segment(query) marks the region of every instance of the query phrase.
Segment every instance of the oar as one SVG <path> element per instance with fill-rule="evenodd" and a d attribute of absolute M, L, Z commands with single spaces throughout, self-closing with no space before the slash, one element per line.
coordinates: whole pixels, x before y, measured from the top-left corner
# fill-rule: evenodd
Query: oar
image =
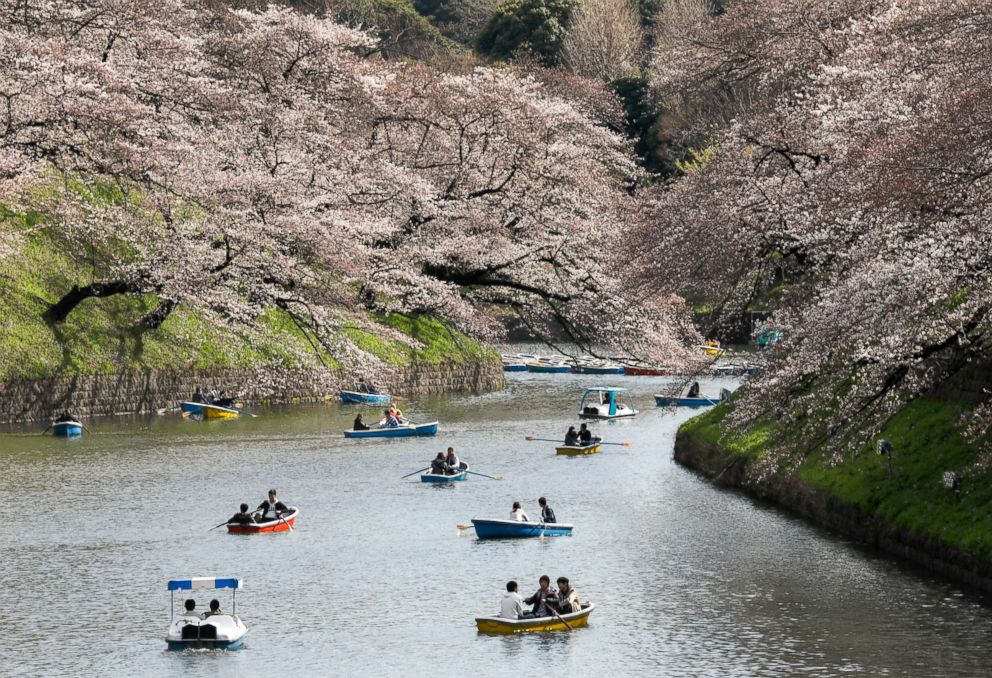
<path fill-rule="evenodd" d="M 475 528 L 474 524 L 460 524 L 455 527 L 460 530 L 464 530 L 473 529 Z"/>
<path fill-rule="evenodd" d="M 246 415 L 252 417 L 257 417 L 257 415 L 242 409 L 233 406 L 229 409 L 233 409 L 241 414 Z"/>
<path fill-rule="evenodd" d="M 430 467 L 425 467 L 425 468 L 418 470 L 408 474 L 404 475 L 401 479 L 404 479 L 413 475 L 429 470 Z"/>
<path fill-rule="evenodd" d="M 465 473 L 476 475 L 488 478 L 495 480 L 502 480 L 504 476 L 492 476 L 468 470 L 466 470 Z"/>
<path fill-rule="evenodd" d="M 568 621 L 563 618 L 551 605 L 547 605 L 547 607 L 559 620 L 563 622 L 569 631 L 574 631 L 574 629 L 568 622 Z"/>
<path fill-rule="evenodd" d="M 208 532 L 211 531 L 212 531 L 222 526 L 224 526 L 228 524 L 228 521 L 226 521 L 209 529 Z"/>
<path fill-rule="evenodd" d="M 167 413 L 176 411 L 181 409 L 181 405 L 177 405 L 169 408 L 161 408 L 155 411 L 159 415 L 163 415 Z"/>
<path fill-rule="evenodd" d="M 51 429 L 52 429 L 54 424 L 51 424 L 47 427 L 45 428 L 41 434 L 42 435 L 43 435 L 49 431 Z"/>
<path fill-rule="evenodd" d="M 286 523 L 286 524 L 289 529 L 289 531 L 294 531 L 294 529 L 291 523 L 287 521 L 285 517 L 281 516 L 279 516 L 281 521 Z"/>
<path fill-rule="evenodd" d="M 561 440 L 549 439 L 538 438 L 530 436 L 526 436 L 524 440 L 531 441 L 540 441 L 556 443 L 560 445 L 564 445 L 564 442 Z M 626 447 L 630 447 L 630 442 L 624 442 L 620 443 L 600 441 L 597 443 L 590 443 L 593 444 L 610 445 L 614 445 Z"/>

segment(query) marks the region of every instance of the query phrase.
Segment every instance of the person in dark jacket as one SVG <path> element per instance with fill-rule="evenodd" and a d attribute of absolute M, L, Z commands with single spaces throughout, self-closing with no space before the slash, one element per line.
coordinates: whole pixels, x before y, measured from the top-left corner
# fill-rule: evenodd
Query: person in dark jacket
<path fill-rule="evenodd" d="M 259 505 L 256 509 L 261 511 L 261 519 L 265 519 L 270 509 L 271 509 L 276 517 L 281 517 L 281 514 L 289 510 L 287 506 L 278 500 L 276 490 L 271 488 L 268 492 L 268 498 Z"/>
<path fill-rule="evenodd" d="M 588 428 L 587 424 L 583 423 L 580 426 L 579 435 L 580 445 L 586 446 L 601 442 L 601 438 L 597 436 L 593 436 L 591 432 Z"/>
<path fill-rule="evenodd" d="M 439 452 L 432 462 L 431 461 L 430 473 L 438 475 L 445 475 L 448 468 L 444 452 Z"/>
<path fill-rule="evenodd" d="M 564 444 L 567 446 L 577 446 L 579 443 L 579 436 L 576 431 L 574 426 L 570 426 L 565 436 L 565 440 Z"/>
<path fill-rule="evenodd" d="M 556 518 L 554 512 L 547 504 L 547 499 L 543 496 L 539 498 L 538 502 L 541 509 L 541 522 L 546 523 L 556 523 Z"/>
<path fill-rule="evenodd" d="M 248 503 L 242 503 L 240 506 L 240 511 L 232 516 L 228 521 L 228 523 L 243 524 L 250 524 L 254 521 L 251 515 L 248 511 L 249 507 Z"/>
<path fill-rule="evenodd" d="M 550 586 L 550 579 L 548 575 L 542 575 L 539 580 L 539 588 L 535 594 L 528 598 L 524 599 L 524 604 L 533 605 L 532 610 L 525 616 L 534 617 L 548 617 L 553 616 L 546 603 L 549 597 L 554 597 L 556 593 L 554 589 Z"/>
<path fill-rule="evenodd" d="M 364 430 L 370 430 L 370 427 L 364 423 L 362 414 L 358 413 L 353 423 L 353 430 L 357 431 Z"/>

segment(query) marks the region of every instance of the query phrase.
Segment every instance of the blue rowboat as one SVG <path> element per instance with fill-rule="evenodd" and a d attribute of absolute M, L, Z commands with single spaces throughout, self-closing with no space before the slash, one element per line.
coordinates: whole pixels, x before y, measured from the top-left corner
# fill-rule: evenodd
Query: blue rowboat
<path fill-rule="evenodd" d="M 705 407 L 717 405 L 721 400 L 705 397 L 698 397 L 694 398 L 665 396 L 655 394 L 656 406 L 700 407 Z"/>
<path fill-rule="evenodd" d="M 549 536 L 571 536 L 573 528 L 571 524 L 553 523 L 523 522 L 507 520 L 485 519 L 471 519 L 477 535 L 480 539 L 499 538 L 519 538 Z"/>
<path fill-rule="evenodd" d="M 347 391 L 341 391 L 340 396 L 343 404 L 388 404 L 392 398 L 389 394 L 376 394 Z"/>
<path fill-rule="evenodd" d="M 81 423 L 76 421 L 60 421 L 52 424 L 53 435 L 57 437 L 64 437 L 68 438 L 81 436 L 83 432 L 83 427 Z"/>
<path fill-rule="evenodd" d="M 577 365 L 572 368 L 572 373 L 583 374 L 596 374 L 600 375 L 605 374 L 624 374 L 626 369 L 622 366 L 599 366 Z"/>
<path fill-rule="evenodd" d="M 466 479 L 469 466 L 466 462 L 460 462 L 461 472 L 448 475 L 444 475 L 431 473 L 421 474 L 421 482 L 426 483 L 451 483 L 457 481 L 462 481 Z"/>
<path fill-rule="evenodd" d="M 529 370 L 526 364 L 518 363 L 503 363 L 503 370 L 506 372 L 525 372 Z"/>
<path fill-rule="evenodd" d="M 344 431 L 344 437 L 349 438 L 397 437 L 424 436 L 431 436 L 436 435 L 438 428 L 438 421 L 419 424 L 410 424 L 389 428 L 374 428 L 367 430 L 361 430 L 357 431 L 352 429 Z"/>
<path fill-rule="evenodd" d="M 570 373 L 572 370 L 572 366 L 565 364 L 548 363 L 536 362 L 531 362 L 526 364 L 527 371 L 538 373 Z"/>
<path fill-rule="evenodd" d="M 203 404 L 188 401 L 182 403 L 180 407 L 182 412 L 187 412 L 191 414 L 202 414 Z"/>

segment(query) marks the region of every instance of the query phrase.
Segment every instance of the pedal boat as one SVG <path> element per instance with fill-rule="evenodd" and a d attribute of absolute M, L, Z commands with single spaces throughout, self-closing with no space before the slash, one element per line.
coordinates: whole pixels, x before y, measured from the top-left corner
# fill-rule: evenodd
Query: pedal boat
<path fill-rule="evenodd" d="M 343 404 L 387 404 L 392 400 L 392 396 L 388 394 L 376 394 L 360 392 L 346 391 L 340 391 L 340 397 Z"/>
<path fill-rule="evenodd" d="M 479 617 L 475 619 L 477 627 L 479 633 L 490 634 L 509 634 L 533 632 L 563 631 L 569 629 L 562 620 L 563 618 L 573 629 L 587 626 L 589 616 L 595 607 L 593 603 L 583 603 L 581 611 L 554 617 L 556 616 L 512 620 L 499 617 Z"/>
<path fill-rule="evenodd" d="M 431 436 L 436 435 L 438 428 L 438 421 L 419 424 L 408 424 L 390 428 L 372 428 L 368 430 L 361 430 L 357 431 L 353 429 L 344 431 L 344 437 L 349 438 L 396 437 L 425 436 Z"/>
<path fill-rule="evenodd" d="M 634 416 L 638 413 L 626 388 L 606 387 L 590 387 L 585 390 L 580 405 L 579 418 L 613 419 Z"/>
<path fill-rule="evenodd" d="M 268 518 L 261 522 L 244 524 L 228 522 L 227 527 L 228 532 L 234 534 L 252 534 L 274 532 L 290 531 L 292 527 L 295 527 L 295 522 L 299 514 L 299 509 L 296 507 L 287 507 L 290 511 L 280 518 Z"/>
<path fill-rule="evenodd" d="M 173 614 L 165 640 L 169 650 L 204 649 L 213 649 L 236 650 L 242 648 L 248 628 L 236 614 L 236 591 L 243 587 L 243 581 L 235 578 L 195 577 L 187 579 L 169 580 L 168 587 L 171 597 L 171 610 Z M 210 615 L 203 619 L 198 615 L 187 615 L 184 610 L 180 616 L 175 616 L 175 591 L 190 591 L 196 589 L 232 589 L 231 614 Z"/>
<path fill-rule="evenodd" d="M 73 420 L 62 421 L 54 422 L 51 427 L 54 436 L 59 437 L 71 438 L 76 437 L 81 437 L 83 432 L 83 426 L 80 422 Z"/>
<path fill-rule="evenodd" d="M 599 453 L 601 452 L 601 442 L 596 442 L 589 445 L 581 446 L 582 445 L 572 446 L 564 445 L 556 447 L 556 451 L 557 455 L 576 456 L 589 455 Z"/>
<path fill-rule="evenodd" d="M 461 471 L 453 474 L 447 475 L 427 473 L 421 475 L 421 482 L 426 483 L 449 483 L 466 480 L 469 467 L 467 462 L 462 461 L 460 464 Z"/>
<path fill-rule="evenodd" d="M 480 539 L 503 538 L 518 538 L 556 536 L 571 536 L 574 525 L 561 523 L 551 523 L 525 522 L 509 520 L 489 519 L 473 519 L 471 521 L 475 527 L 476 534 Z"/>

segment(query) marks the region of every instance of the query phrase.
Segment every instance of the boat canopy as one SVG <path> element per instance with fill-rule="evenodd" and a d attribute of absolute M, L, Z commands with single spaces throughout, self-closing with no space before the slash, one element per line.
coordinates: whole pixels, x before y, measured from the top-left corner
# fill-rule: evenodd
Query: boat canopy
<path fill-rule="evenodd" d="M 235 589 L 243 588 L 243 580 L 236 578 L 200 577 L 192 577 L 194 578 L 168 580 L 168 591 L 202 589 L 206 588 L 213 589 L 222 589 L 226 588 Z"/>
<path fill-rule="evenodd" d="M 585 389 L 586 394 L 593 392 L 612 392 L 621 393 L 628 392 L 629 389 L 625 388 L 617 387 L 609 387 L 598 386 L 594 387 L 590 387 Z"/>

